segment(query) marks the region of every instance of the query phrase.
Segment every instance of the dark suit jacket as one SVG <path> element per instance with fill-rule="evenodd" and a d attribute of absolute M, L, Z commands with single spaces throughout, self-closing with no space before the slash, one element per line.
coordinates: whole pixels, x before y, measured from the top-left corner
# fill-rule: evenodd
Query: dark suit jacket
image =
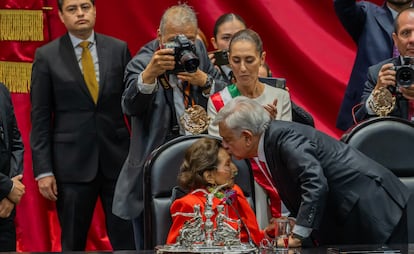
<path fill-rule="evenodd" d="M 122 218 L 129 219 L 139 216 L 143 209 L 143 185 L 142 172 L 145 161 L 150 153 L 159 146 L 166 142 L 167 136 L 171 128 L 171 109 L 166 100 L 164 92 L 163 86 L 159 85 L 153 94 L 143 94 L 138 92 L 137 85 L 139 75 L 145 68 L 151 59 L 154 53 L 159 47 L 158 40 L 153 40 L 142 47 L 135 57 L 129 63 L 125 75 L 126 89 L 122 98 L 122 104 L 124 112 L 131 117 L 131 123 L 132 133 L 129 154 L 121 172 L 117 183 L 113 205 L 113 212 Z M 196 51 L 200 61 L 199 69 L 212 76 L 215 80 L 215 91 L 221 90 L 226 84 L 218 70 L 215 69 L 208 58 L 205 47 L 198 39 L 196 42 Z M 197 86 L 191 86 L 191 92 L 196 104 L 206 107 L 208 99 L 202 95 L 202 89 Z"/>
<path fill-rule="evenodd" d="M 293 122 L 273 121 L 264 136 L 264 148 L 266 160 L 281 198 L 288 209 L 296 219 L 296 224 L 313 229 L 312 236 L 317 238 L 320 243 L 329 244 L 348 244 L 356 235 L 361 243 L 385 243 L 400 219 L 409 197 L 409 192 L 403 183 L 390 171 L 353 148 L 309 126 L 298 124 Z M 358 215 L 349 217 L 351 213 Z"/>
<path fill-rule="evenodd" d="M 392 57 L 393 47 L 392 35 L 393 29 L 393 19 L 390 10 L 385 6 L 379 6 L 367 1 L 357 2 L 354 0 L 334 0 L 334 4 L 335 10 L 342 24 L 355 42 L 357 46 L 357 52 L 352 72 L 346 89 L 338 116 L 336 125 L 338 129 L 346 130 L 353 125 L 352 112 L 352 108 L 360 102 L 364 84 L 366 78 L 368 67 L 386 59 Z"/>
<path fill-rule="evenodd" d="M 67 34 L 37 49 L 33 64 L 31 90 L 32 112 L 31 111 L 32 122 L 31 143 L 33 162 L 34 176 L 48 172 L 53 172 L 57 180 L 63 182 L 88 182 L 95 178 L 99 167 L 104 175 L 111 179 L 116 178 L 126 157 L 129 145 L 129 134 L 122 111 L 120 102 L 122 93 L 124 89 L 123 76 L 126 65 L 130 59 L 130 54 L 125 42 L 100 34 L 95 35 L 100 75 L 98 103 L 95 105 L 83 78 L 69 35 Z"/>
<path fill-rule="evenodd" d="M 376 115 L 372 115 L 368 114 L 366 106 L 366 102 L 370 95 L 374 89 L 378 79 L 378 74 L 382 66 L 387 63 L 392 63 L 396 66 L 401 65 L 401 61 L 400 56 L 396 58 L 391 58 L 372 66 L 368 70 L 368 79 L 365 83 L 363 93 L 361 99 L 361 105 L 355 114 L 356 120 L 359 122 L 368 118 L 378 116 Z M 408 100 L 404 98 L 401 94 L 396 94 L 396 102 L 395 106 L 393 110 L 389 115 L 398 117 L 408 119 L 409 105 Z"/>
<path fill-rule="evenodd" d="M 13 183 L 10 178 L 22 173 L 23 171 L 23 160 L 24 148 L 19 129 L 18 129 L 14 112 L 12 103 L 9 92 L 5 86 L 0 82 L 0 147 L 0 200 L 8 196 L 11 190 Z"/>

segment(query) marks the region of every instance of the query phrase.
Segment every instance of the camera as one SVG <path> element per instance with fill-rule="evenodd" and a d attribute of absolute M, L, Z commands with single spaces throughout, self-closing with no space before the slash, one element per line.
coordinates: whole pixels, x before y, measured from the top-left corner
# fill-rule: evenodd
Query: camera
<path fill-rule="evenodd" d="M 404 57 L 403 60 L 404 64 L 400 66 L 394 66 L 394 70 L 396 71 L 396 84 L 397 86 L 406 87 L 410 87 L 414 82 L 414 64 L 413 66 L 414 59 L 410 57 Z"/>
<path fill-rule="evenodd" d="M 228 55 L 228 51 L 226 50 L 219 50 L 217 51 L 211 52 L 214 53 L 215 62 L 214 64 L 219 66 L 223 65 L 227 65 L 229 64 Z"/>
<path fill-rule="evenodd" d="M 164 48 L 170 48 L 174 49 L 175 64 L 175 68 L 170 72 L 174 73 L 183 72 L 187 72 L 191 73 L 196 72 L 200 62 L 199 59 L 195 53 L 196 51 L 195 46 L 185 35 L 182 34 L 175 36 L 174 41 L 164 44 Z"/>

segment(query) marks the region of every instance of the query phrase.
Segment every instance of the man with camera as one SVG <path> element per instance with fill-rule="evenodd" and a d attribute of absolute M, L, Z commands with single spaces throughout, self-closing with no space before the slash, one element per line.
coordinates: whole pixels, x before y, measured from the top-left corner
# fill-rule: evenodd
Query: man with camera
<path fill-rule="evenodd" d="M 355 117 L 358 122 L 367 118 L 375 116 L 384 116 L 389 115 L 404 118 L 414 122 L 414 64 L 414 35 L 414 6 L 402 11 L 396 18 L 394 32 L 392 35 L 394 42 L 400 54 L 400 57 L 391 58 L 383 61 L 373 66 L 368 69 L 368 79 L 365 84 L 360 108 L 356 112 Z"/>
<path fill-rule="evenodd" d="M 334 8 L 339 20 L 342 24 L 357 46 L 355 58 L 352 71 L 350 75 L 337 117 L 336 122 L 336 128 L 343 130 L 347 130 L 353 123 L 353 108 L 359 101 L 363 92 L 364 84 L 369 66 L 373 65 L 388 58 L 395 56 L 396 51 L 391 35 L 393 31 L 393 24 L 397 14 L 402 10 L 411 6 L 413 1 L 411 0 L 396 0 L 374 1 L 366 0 L 362 1 L 356 0 L 333 0 Z"/>
<path fill-rule="evenodd" d="M 150 153 L 161 145 L 177 136 L 191 134 L 194 128 L 188 128 L 196 125 L 200 119 L 193 119 L 193 124 L 182 120 L 189 120 L 193 115 L 207 116 L 205 110 L 209 95 L 224 88 L 226 84 L 218 70 L 214 68 L 207 55 L 206 49 L 202 42 L 196 39 L 198 29 L 197 18 L 193 9 L 185 4 L 179 4 L 166 10 L 162 17 L 158 31 L 158 38 L 144 45 L 126 67 L 125 78 L 126 88 L 122 97 L 122 106 L 124 113 L 131 117 L 132 134 L 129 153 L 118 180 L 114 199 L 113 212 L 122 218 L 133 219 L 135 239 L 137 249 L 143 249 L 142 215 L 143 207 L 142 186 L 143 182 L 142 173 L 144 163 Z M 207 120 L 205 130 L 209 124 Z"/>

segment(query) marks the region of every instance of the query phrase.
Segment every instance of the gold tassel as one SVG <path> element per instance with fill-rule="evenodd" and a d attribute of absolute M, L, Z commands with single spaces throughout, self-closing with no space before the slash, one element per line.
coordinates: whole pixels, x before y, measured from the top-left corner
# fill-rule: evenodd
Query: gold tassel
<path fill-rule="evenodd" d="M 11 9 L 0 9 L 0 41 L 44 41 L 43 26 L 43 10 L 33 10 Z"/>
<path fill-rule="evenodd" d="M 4 83 L 11 93 L 28 93 L 30 89 L 31 77 L 32 63 L 18 62 L 14 62 L 0 61 L 0 82 Z"/>

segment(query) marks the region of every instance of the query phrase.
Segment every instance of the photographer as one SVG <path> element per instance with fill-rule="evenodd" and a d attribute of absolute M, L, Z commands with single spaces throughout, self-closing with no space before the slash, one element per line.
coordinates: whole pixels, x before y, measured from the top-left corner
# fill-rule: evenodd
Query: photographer
<path fill-rule="evenodd" d="M 391 115 L 407 119 L 413 122 L 414 111 L 413 107 L 414 93 L 414 84 L 410 80 L 414 81 L 413 71 L 410 76 L 409 70 L 413 68 L 414 49 L 414 8 L 410 7 L 399 14 L 396 19 L 394 30 L 392 36 L 395 44 L 401 56 L 388 59 L 370 67 L 368 71 L 368 79 L 365 84 L 360 107 L 355 114 L 355 118 L 356 122 L 375 116 Z M 402 71 L 409 75 L 406 75 L 400 71 Z"/>
<path fill-rule="evenodd" d="M 202 42 L 196 39 L 198 28 L 196 15 L 192 8 L 185 4 L 169 7 L 163 15 L 157 32 L 158 38 L 144 45 L 134 58 L 130 61 L 126 68 L 125 77 L 126 88 L 122 97 L 122 106 L 124 113 L 131 117 L 132 134 L 129 153 L 118 180 L 114 200 L 113 212 L 122 218 L 133 219 L 135 239 L 137 249 L 142 248 L 142 213 L 143 209 L 142 188 L 143 181 L 142 176 L 143 165 L 151 151 L 173 138 L 182 135 L 190 134 L 191 130 L 180 122 L 188 109 L 205 109 L 210 94 L 223 88 L 225 84 L 218 70 L 214 68 L 207 55 L 206 50 Z M 198 105 L 202 107 L 193 107 Z"/>

